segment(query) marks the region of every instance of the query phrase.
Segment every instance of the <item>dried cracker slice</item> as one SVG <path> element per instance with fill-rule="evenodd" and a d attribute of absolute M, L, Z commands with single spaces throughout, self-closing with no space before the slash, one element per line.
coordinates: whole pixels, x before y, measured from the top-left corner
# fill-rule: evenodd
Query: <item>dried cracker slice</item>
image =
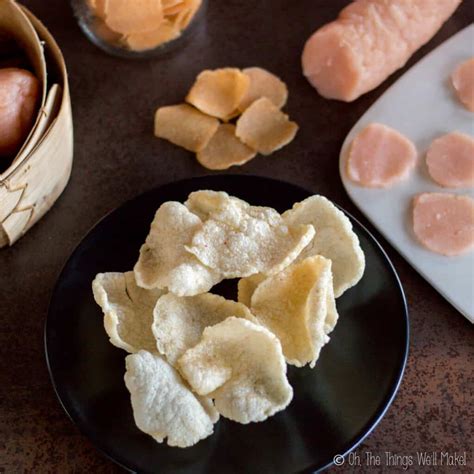
<path fill-rule="evenodd" d="M 230 116 L 237 108 L 249 86 L 250 79 L 238 69 L 234 68 L 224 68 L 213 70 L 206 70 L 200 73 L 187 96 L 186 101 L 205 113 L 218 118 L 224 119 Z"/>
<path fill-rule="evenodd" d="M 104 41 L 108 43 L 115 44 L 120 44 L 124 36 L 110 29 L 107 25 L 99 16 L 92 18 L 90 22 L 90 26 L 96 36 L 100 38 Z"/>
<path fill-rule="evenodd" d="M 212 117 L 206 115 L 186 104 L 168 106 L 157 109 L 155 116 L 155 126 L 154 130 L 155 136 L 165 139 L 192 152 L 197 152 L 203 150 L 217 130 L 219 126 L 219 121 Z"/>
<path fill-rule="evenodd" d="M 325 197 L 315 195 L 295 205 L 283 214 L 284 221 L 290 225 L 303 224 L 311 224 L 316 228 L 316 233 L 310 244 L 305 248 L 299 257 L 299 260 L 315 255 L 322 255 L 332 261 L 332 267 L 335 298 L 339 297 L 348 289 L 357 284 L 363 275 L 365 267 L 365 256 L 360 246 L 359 239 L 352 229 L 352 225 L 348 217 Z"/>
<path fill-rule="evenodd" d="M 171 20 L 175 20 L 175 18 L 169 18 L 171 17 L 175 17 L 182 11 L 184 7 L 184 3 L 180 3 L 178 4 L 163 10 L 165 18 L 167 18 Z M 177 26 L 177 22 L 176 21 L 172 21 L 172 23 L 176 26 Z"/>
<path fill-rule="evenodd" d="M 105 3 L 105 20 L 108 26 L 113 30 L 119 33 L 126 35 L 155 30 L 164 18 L 161 0 L 107 0 Z"/>
<path fill-rule="evenodd" d="M 127 351 L 132 353 L 143 349 L 156 352 L 156 342 L 151 329 L 153 318 L 153 309 L 159 297 L 163 295 L 163 291 L 158 289 L 148 290 L 138 287 L 135 280 L 133 272 L 120 273 L 111 272 L 109 273 L 99 273 L 95 278 L 92 284 L 93 293 L 96 303 L 102 308 L 104 315 L 104 326 L 112 344 Z"/>
<path fill-rule="evenodd" d="M 202 0 L 184 0 L 183 8 L 177 14 L 174 21 L 177 26 L 182 30 L 188 27 L 191 22 L 195 16 L 202 4 Z"/>
<path fill-rule="evenodd" d="M 108 0 L 88 0 L 87 2 L 89 6 L 92 10 L 94 14 L 102 19 L 105 17 L 106 13 L 106 4 Z"/>
<path fill-rule="evenodd" d="M 161 354 L 174 366 L 184 352 L 198 343 L 205 328 L 221 322 L 231 315 L 256 322 L 255 318 L 246 306 L 218 295 L 207 293 L 190 297 L 179 297 L 173 294 L 168 294 L 160 298 L 154 309 L 153 333 L 156 339 L 156 346 Z"/>
<path fill-rule="evenodd" d="M 163 12 L 165 16 L 170 16 L 175 15 L 181 11 L 186 5 L 186 1 L 184 0 L 162 0 L 162 4 Z"/>
<path fill-rule="evenodd" d="M 265 207 L 251 206 L 246 202 L 223 193 L 207 191 L 198 194 L 194 192 L 190 195 L 186 204 L 193 211 L 192 203 L 199 196 L 210 202 L 215 201 L 219 207 L 212 210 L 202 228 L 196 231 L 190 244 L 185 246 L 186 250 L 194 255 L 205 265 L 227 278 L 245 277 L 258 273 L 264 273 L 271 274 L 280 271 L 291 263 L 311 240 L 314 234 L 314 228 L 310 225 L 287 226 L 278 212 L 271 208 Z M 205 214 L 201 211 L 200 215 Z"/>
<path fill-rule="evenodd" d="M 131 395 L 131 401 L 135 423 L 140 430 L 148 434 L 161 444 L 166 437 L 168 446 L 188 447 L 209 436 L 213 433 L 213 426 L 217 421 L 219 416 L 210 399 L 193 394 L 178 372 L 165 361 L 161 356 L 145 351 L 141 351 L 126 357 L 126 363 L 125 384 Z"/>
<path fill-rule="evenodd" d="M 276 107 L 280 109 L 286 104 L 288 96 L 288 90 L 286 84 L 275 75 L 264 69 L 258 67 L 244 68 L 242 72 L 250 78 L 250 84 L 248 89 L 239 106 L 240 113 L 244 111 L 255 101 L 263 97 L 265 97 L 271 101 Z"/>
<path fill-rule="evenodd" d="M 259 323 L 268 329 L 278 337 L 282 345 L 283 353 L 288 363 L 300 367 L 309 363 L 313 368 L 322 348 L 329 340 L 328 334 L 335 326 L 337 319 L 337 312 L 335 307 L 330 260 L 320 256 L 313 256 L 292 265 L 276 275 L 267 278 L 257 286 L 251 298 L 251 308 Z"/>
<path fill-rule="evenodd" d="M 180 36 L 181 32 L 170 20 L 164 19 L 154 30 L 126 35 L 124 39 L 126 46 L 135 51 L 143 51 L 155 48 L 162 44 L 175 39 Z"/>
<path fill-rule="evenodd" d="M 178 6 L 181 6 L 184 2 L 185 4 L 185 0 L 161 0 L 163 10 L 164 10 Z"/>
<path fill-rule="evenodd" d="M 256 156 L 256 152 L 240 141 L 235 134 L 235 126 L 231 124 L 221 124 L 214 135 L 203 150 L 197 153 L 197 159 L 202 166 L 212 170 L 223 170 L 236 165 L 240 166 L 247 162 Z"/>
<path fill-rule="evenodd" d="M 289 121 L 288 116 L 282 112 L 268 98 L 264 97 L 253 102 L 243 113 L 237 121 L 236 135 L 246 144 L 260 153 L 264 155 L 268 155 L 290 143 L 294 138 L 298 130 L 298 125 L 294 122 Z"/>
<path fill-rule="evenodd" d="M 225 417 L 243 424 L 262 421 L 285 408 L 290 402 L 293 396 L 293 391 L 286 377 L 286 366 L 279 341 L 269 330 L 245 319 L 230 317 L 224 321 L 204 330 L 201 341 L 193 348 L 188 350 L 178 361 L 179 370 L 198 394 L 207 395 L 215 400 L 215 406 L 218 412 Z"/>
<path fill-rule="evenodd" d="M 194 234 L 202 228 L 202 223 L 198 216 L 191 213 L 183 204 L 176 202 L 167 202 L 162 204 L 156 213 L 145 242 L 141 247 L 139 259 L 134 268 L 135 275 L 138 285 L 144 288 L 157 288 L 166 289 L 180 296 L 190 296 L 206 292 L 222 279 L 218 273 L 202 264 L 197 258 L 186 251 L 184 245 L 190 242 Z"/>

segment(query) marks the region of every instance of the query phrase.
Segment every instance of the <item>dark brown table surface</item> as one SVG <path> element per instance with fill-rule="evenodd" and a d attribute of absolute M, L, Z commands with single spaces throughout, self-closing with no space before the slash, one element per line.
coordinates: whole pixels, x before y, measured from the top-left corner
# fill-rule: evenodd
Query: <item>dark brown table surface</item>
<path fill-rule="evenodd" d="M 351 212 L 372 230 L 387 251 L 399 274 L 409 303 L 411 335 L 409 360 L 399 393 L 384 419 L 356 451 L 364 457 L 368 451 L 383 456 L 388 452 L 406 456 L 425 451 L 468 453 L 468 466 L 464 468 L 424 468 L 425 472 L 472 472 L 473 419 L 471 410 L 473 389 L 473 327 L 401 258 L 368 223 L 353 205 L 344 191 L 338 173 L 338 153 L 344 137 L 360 116 L 406 68 L 394 75 L 376 90 L 349 104 L 323 100 L 301 76 L 300 55 L 305 40 L 315 28 L 333 19 L 347 0 L 262 0 L 258 1 L 210 0 L 206 21 L 189 46 L 168 58 L 142 61 L 121 60 L 106 55 L 89 42 L 79 29 L 65 0 L 24 0 L 25 4 L 49 27 L 63 51 L 69 69 L 75 129 L 75 154 L 73 171 L 69 186 L 50 213 L 12 248 L 0 251 L 0 473 L 47 472 L 55 473 L 120 472 L 110 461 L 104 458 L 67 418 L 53 392 L 44 358 L 43 329 L 52 288 L 62 266 L 83 235 L 106 213 L 143 191 L 179 179 L 206 174 L 189 153 L 153 137 L 153 113 L 157 106 L 181 102 L 198 71 L 224 66 L 262 66 L 282 77 L 289 87 L 288 113 L 302 126 L 294 142 L 273 156 L 259 157 L 243 167 L 232 169 L 234 173 L 270 176 L 292 182 L 325 195 Z M 466 0 L 437 35 L 410 60 L 407 67 L 474 19 L 474 0 Z M 389 467 L 369 468 L 363 470 L 393 472 Z M 347 466 L 332 471 L 351 472 Z M 410 472 L 423 470 L 417 466 Z"/>

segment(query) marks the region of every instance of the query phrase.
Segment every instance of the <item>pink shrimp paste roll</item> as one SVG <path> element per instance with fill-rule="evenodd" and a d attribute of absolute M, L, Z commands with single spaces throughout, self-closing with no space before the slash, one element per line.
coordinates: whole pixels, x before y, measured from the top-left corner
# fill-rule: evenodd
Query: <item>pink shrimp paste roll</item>
<path fill-rule="evenodd" d="M 303 73 L 323 97 L 350 102 L 378 86 L 395 71 L 405 65 L 414 52 L 431 39 L 444 23 L 453 13 L 462 0 L 359 0 L 350 4 L 340 12 L 338 19 L 322 27 L 311 36 L 305 45 L 302 57 Z"/>

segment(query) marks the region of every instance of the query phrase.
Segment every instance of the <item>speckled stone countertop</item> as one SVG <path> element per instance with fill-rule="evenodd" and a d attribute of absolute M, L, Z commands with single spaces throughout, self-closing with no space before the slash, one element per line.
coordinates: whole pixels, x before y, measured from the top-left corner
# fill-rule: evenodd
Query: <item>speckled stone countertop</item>
<path fill-rule="evenodd" d="M 305 40 L 315 28 L 334 18 L 347 0 L 262 0 L 254 2 L 210 0 L 205 27 L 185 50 L 162 60 L 128 61 L 107 56 L 90 43 L 80 31 L 65 0 L 24 0 L 25 4 L 49 27 L 63 51 L 69 69 L 75 128 L 75 158 L 72 176 L 68 188 L 49 214 L 12 248 L 0 251 L 0 355 L 0 472 L 13 473 L 105 473 L 120 472 L 119 468 L 102 456 L 68 419 L 56 398 L 48 376 L 43 349 L 43 328 L 51 291 L 62 265 L 81 238 L 99 218 L 128 199 L 146 190 L 174 180 L 206 174 L 187 152 L 152 137 L 152 116 L 157 105 L 180 102 L 198 72 L 208 67 L 260 65 L 278 74 L 288 83 L 290 94 L 287 113 L 302 126 L 293 144 L 271 157 L 259 157 L 240 169 L 231 170 L 236 173 L 270 176 L 292 182 L 327 196 L 356 216 L 378 237 L 397 269 L 409 303 L 411 326 L 410 354 L 404 378 L 395 401 L 380 424 L 356 451 L 362 457 L 368 452 L 384 457 L 386 452 L 402 455 L 413 455 L 417 452 L 467 452 L 468 467 L 412 467 L 409 472 L 474 472 L 472 410 L 474 353 L 472 326 L 404 261 L 367 222 L 345 194 L 338 175 L 338 153 L 344 137 L 359 117 L 407 68 L 394 75 L 382 86 L 351 104 L 323 100 L 308 84 L 300 73 L 300 53 Z M 408 62 L 408 68 L 434 47 L 474 20 L 474 0 L 466 0 L 435 37 Z M 362 467 L 365 472 L 404 472 L 401 467 Z M 346 464 L 332 472 L 354 472 L 361 469 Z"/>

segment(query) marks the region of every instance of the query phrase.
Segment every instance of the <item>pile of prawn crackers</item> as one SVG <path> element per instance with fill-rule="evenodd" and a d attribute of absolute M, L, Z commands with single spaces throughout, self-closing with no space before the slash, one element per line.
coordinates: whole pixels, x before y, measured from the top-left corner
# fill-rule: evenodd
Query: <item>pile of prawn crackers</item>
<path fill-rule="evenodd" d="M 191 22 L 202 4 L 202 0 L 87 0 L 93 15 L 93 27 L 96 34 L 107 42 L 115 43 L 119 46 L 135 51 L 146 51 L 178 38 Z"/>
<path fill-rule="evenodd" d="M 204 190 L 191 193 L 184 204 L 173 201 L 163 203 L 157 211 L 133 271 L 122 273 L 99 273 L 92 283 L 94 298 L 104 312 L 104 326 L 112 344 L 130 353 L 126 358 L 125 383 L 131 395 L 131 402 L 137 427 L 161 443 L 166 437 L 168 446 L 189 447 L 212 434 L 214 425 L 221 416 L 242 424 L 262 421 L 287 407 L 293 398 L 293 390 L 287 378 L 287 365 L 313 368 L 338 319 L 336 299 L 361 279 L 365 266 L 365 257 L 349 219 L 326 198 L 316 195 L 298 203 L 282 214 L 271 208 L 255 206 L 222 192 Z M 238 302 L 209 292 L 221 280 L 238 278 Z"/>
<path fill-rule="evenodd" d="M 242 165 L 255 157 L 258 153 L 269 155 L 291 142 L 297 133 L 298 127 L 281 109 L 286 103 L 288 96 L 287 85 L 276 76 L 262 68 L 252 67 L 246 69 L 226 68 L 201 71 L 186 97 L 186 104 L 161 107 L 155 112 L 155 135 L 195 153 L 198 161 L 202 166 L 212 170 L 223 170 L 236 165 Z M 229 123 L 236 118 L 236 123 Z"/>

